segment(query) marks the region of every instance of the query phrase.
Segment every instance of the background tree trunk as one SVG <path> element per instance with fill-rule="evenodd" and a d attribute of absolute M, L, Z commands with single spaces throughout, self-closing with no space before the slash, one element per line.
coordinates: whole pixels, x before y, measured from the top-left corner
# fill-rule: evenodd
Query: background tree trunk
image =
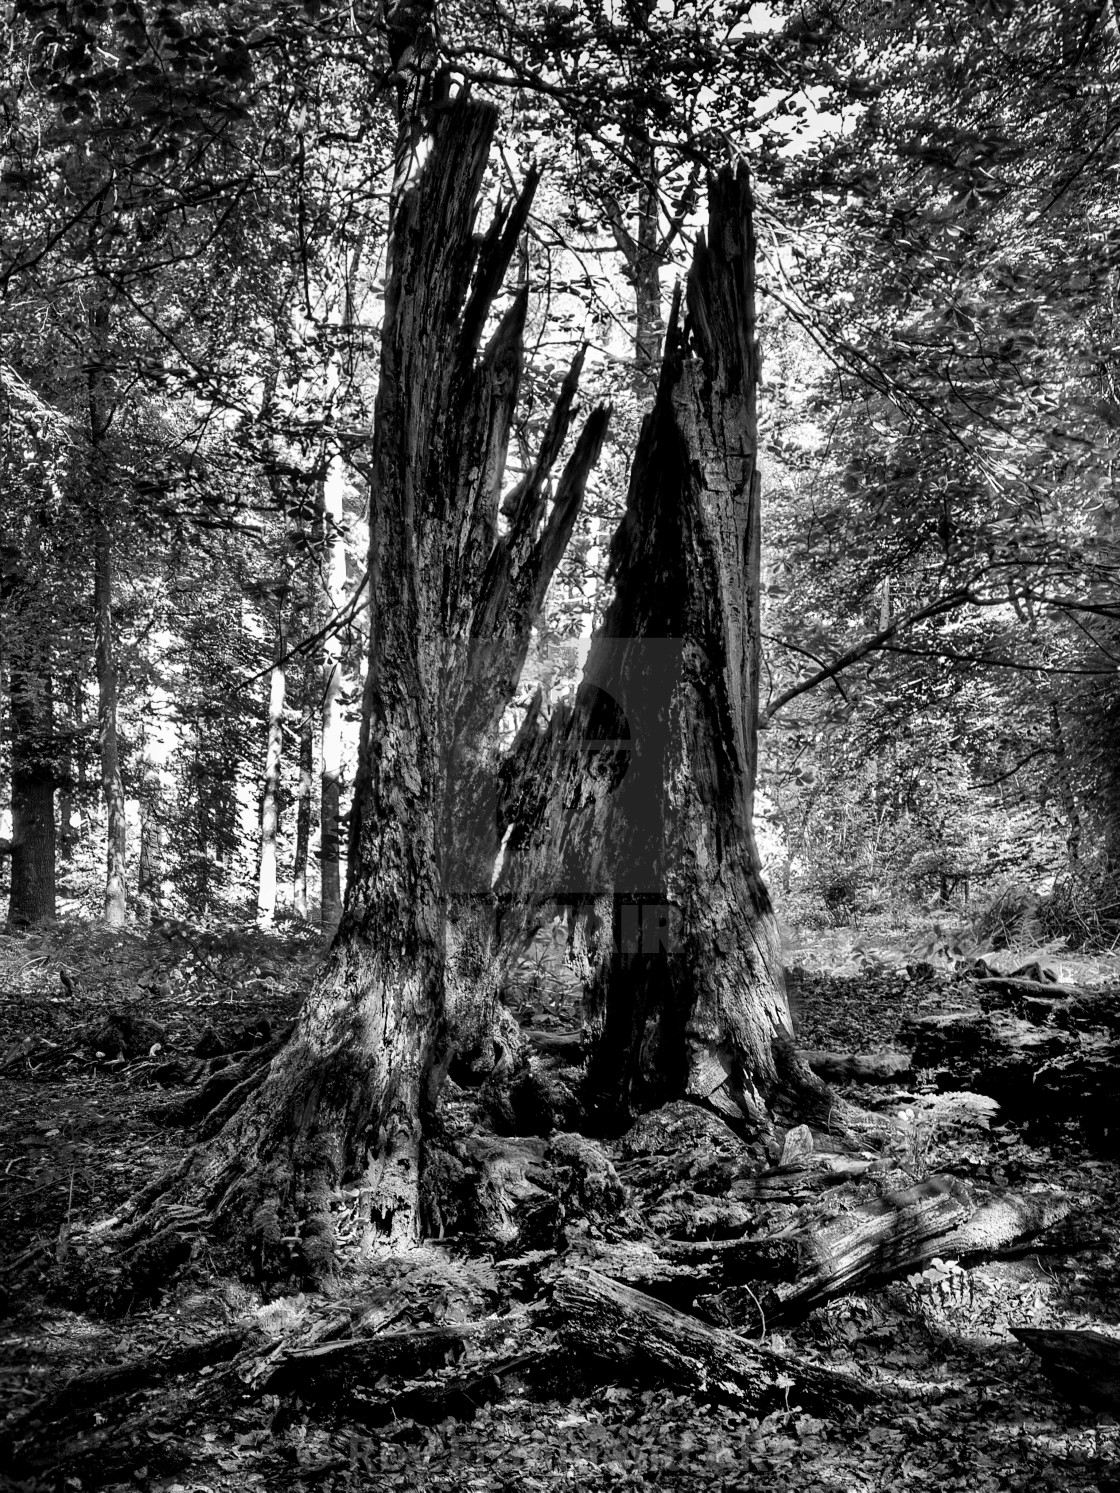
<path fill-rule="evenodd" d="M 292 901 L 294 915 L 306 921 L 308 914 L 308 891 L 307 880 L 311 822 L 313 765 L 312 690 L 312 673 L 310 663 L 305 660 L 303 670 L 303 688 L 300 709 L 296 833 L 293 874 Z"/>
<path fill-rule="evenodd" d="M 1052 747 L 1054 756 L 1058 793 L 1067 827 L 1067 854 L 1069 867 L 1075 870 L 1079 864 L 1082 835 L 1082 822 L 1070 768 L 1069 756 L 1057 698 L 1052 697 L 1049 704 L 1049 722 Z"/>
<path fill-rule="evenodd" d="M 102 789 L 107 815 L 107 847 L 104 915 L 109 927 L 123 926 L 126 914 L 127 832 L 125 794 L 120 768 L 117 726 L 117 706 L 118 684 L 112 632 L 112 545 L 108 525 L 99 517 L 96 533 L 94 606 L 95 626 L 95 660 L 98 688 L 98 730 Z"/>
<path fill-rule="evenodd" d="M 145 772 L 140 801 L 140 822 L 138 880 L 138 893 L 158 904 L 162 898 L 163 856 L 163 820 L 161 783 L 158 770 L 150 765 Z"/>
<path fill-rule="evenodd" d="M 56 830 L 54 812 L 55 763 L 53 756 L 53 716 L 50 680 L 21 656 L 23 645 L 15 645 L 9 655 L 10 704 L 11 708 L 12 820 L 11 877 L 8 919 L 14 924 L 32 924 L 56 917 Z"/>
<path fill-rule="evenodd" d="M 266 754 L 261 805 L 261 836 L 257 916 L 258 927 L 272 927 L 275 919 L 277 892 L 277 843 L 283 738 L 283 716 L 286 686 L 284 629 L 282 623 L 278 628 L 275 660 L 270 677 Z"/>
<path fill-rule="evenodd" d="M 102 791 L 105 803 L 107 843 L 104 918 L 110 927 L 124 926 L 127 905 L 127 829 L 125 796 L 120 767 L 117 720 L 118 708 L 118 682 L 113 631 L 113 546 L 107 506 L 109 499 L 105 445 L 112 419 L 112 403 L 104 359 L 109 323 L 109 307 L 102 298 L 90 312 L 90 361 L 87 379 L 90 440 L 89 478 L 94 512 L 94 623 L 95 667 L 98 689 L 98 733 Z"/>
<path fill-rule="evenodd" d="M 322 768 L 321 783 L 321 922 L 324 932 L 332 937 L 342 913 L 340 810 L 343 676 L 342 671 L 343 643 L 337 632 L 331 631 L 322 642 L 323 685 L 320 726 Z M 339 457 L 332 457 L 319 492 L 317 522 L 323 534 L 322 563 L 322 598 L 325 624 L 343 605 L 346 581 L 346 561 L 342 522 L 343 467 Z"/>

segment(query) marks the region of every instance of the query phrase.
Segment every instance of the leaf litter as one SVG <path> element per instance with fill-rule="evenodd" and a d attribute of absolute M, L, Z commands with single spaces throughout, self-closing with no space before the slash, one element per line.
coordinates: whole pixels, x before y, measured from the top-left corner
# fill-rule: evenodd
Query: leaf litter
<path fill-rule="evenodd" d="M 1091 1201 L 1069 1246 L 963 1266 L 940 1258 L 870 1295 L 841 1296 L 767 1339 L 799 1361 L 854 1369 L 892 1397 L 865 1408 L 807 1411 L 790 1382 L 786 1404 L 766 1415 L 747 1414 L 711 1384 L 706 1394 L 606 1382 L 546 1400 L 511 1374 L 465 1413 L 430 1423 L 404 1415 L 374 1427 L 262 1389 L 257 1365 L 294 1344 L 441 1319 L 441 1313 L 484 1310 L 498 1277 L 443 1250 L 391 1267 L 362 1299 L 262 1301 L 256 1292 L 208 1270 L 204 1253 L 162 1298 L 108 1315 L 64 1297 L 67 1255 L 82 1250 L 85 1227 L 182 1154 L 192 1137 L 151 1117 L 166 1092 L 154 1075 L 176 1052 L 188 1056 L 209 1022 L 290 1016 L 314 968 L 316 950 L 304 940 L 199 951 L 189 931 L 113 938 L 102 950 L 55 935 L 0 940 L 0 1056 L 7 1052 L 0 1130 L 0 1191 L 6 1222 L 4 1276 L 33 1284 L 5 1301 L 0 1374 L 10 1424 L 80 1382 L 83 1373 L 148 1364 L 148 1378 L 92 1409 L 60 1445 L 43 1410 L 43 1443 L 21 1468 L 21 1487 L 212 1493 L 233 1488 L 474 1490 L 642 1488 L 736 1490 L 765 1485 L 778 1493 L 877 1489 L 1120 1490 L 1120 1428 L 1114 1414 L 1063 1399 L 1011 1330 L 1030 1326 L 1093 1328 L 1120 1339 L 1116 1158 L 1089 1154 L 1072 1132 L 1042 1141 L 977 1104 L 902 1090 L 871 1095 L 894 1125 L 893 1161 L 917 1174 L 934 1169 L 1000 1185 L 1052 1183 Z M 791 979 L 804 1046 L 889 1049 L 904 1014 L 954 1005 L 951 980 L 916 981 L 885 960 L 851 969 L 802 969 Z M 111 1060 L 90 1049 L 90 1030 L 111 1003 L 134 1005 L 165 1034 L 159 1050 Z M 225 1333 L 245 1343 L 231 1365 L 202 1363 L 161 1377 L 158 1366 Z"/>

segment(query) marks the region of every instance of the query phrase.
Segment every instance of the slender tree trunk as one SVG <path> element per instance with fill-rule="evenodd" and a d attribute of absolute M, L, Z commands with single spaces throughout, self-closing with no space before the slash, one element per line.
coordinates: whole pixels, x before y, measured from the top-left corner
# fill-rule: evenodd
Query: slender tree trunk
<path fill-rule="evenodd" d="M 285 649 L 283 625 L 278 628 L 275 662 L 271 671 L 267 726 L 266 756 L 261 806 L 261 833 L 257 917 L 258 925 L 263 928 L 271 927 L 275 920 L 277 893 L 277 841 L 283 741 L 283 714 L 286 694 Z"/>
<path fill-rule="evenodd" d="M 660 271 L 664 256 L 660 238 L 658 217 L 659 205 L 655 147 L 647 136 L 628 136 L 627 144 L 639 176 L 634 232 L 629 227 L 621 205 L 614 197 L 607 196 L 605 207 L 615 241 L 624 259 L 627 277 L 633 285 L 635 298 L 635 368 L 639 390 L 645 395 L 656 384 L 664 332 L 661 298 Z"/>
<path fill-rule="evenodd" d="M 305 664 L 303 672 L 303 695 L 300 712 L 296 831 L 293 876 L 292 904 L 294 914 L 305 921 L 308 916 L 308 865 L 312 811 L 313 741 L 311 685 L 312 675 L 309 665 Z"/>
<path fill-rule="evenodd" d="M 112 413 L 104 359 L 109 319 L 109 307 L 101 300 L 90 314 L 90 363 L 88 377 L 90 448 L 89 480 L 93 491 L 95 514 L 94 551 L 94 619 L 95 667 L 98 689 L 98 733 L 102 789 L 107 815 L 107 850 L 104 915 L 109 927 L 123 926 L 126 914 L 127 832 L 125 795 L 120 767 L 117 723 L 118 676 L 113 633 L 113 546 L 106 506 L 108 500 L 104 445 L 110 426 Z"/>
<path fill-rule="evenodd" d="M 1071 868 L 1076 868 L 1079 862 L 1082 834 L 1082 823 L 1070 770 L 1068 752 L 1057 701 L 1051 698 L 1049 710 L 1050 730 L 1054 756 L 1059 797 L 1067 824 L 1067 857 Z"/>
<path fill-rule="evenodd" d="M 53 756 L 53 715 L 50 680 L 25 655 L 26 648 L 22 640 L 12 646 L 9 661 L 11 719 L 12 809 L 11 880 L 8 918 L 15 925 L 33 924 L 56 917 L 56 832 L 54 806 L 56 766 Z"/>
<path fill-rule="evenodd" d="M 161 899 L 162 861 L 162 822 L 160 778 L 157 770 L 151 766 L 145 774 L 140 803 L 140 829 L 138 879 L 138 892 L 140 896 L 149 898 L 158 904 Z"/>
<path fill-rule="evenodd" d="M 72 697 L 73 721 L 78 742 L 76 782 L 76 806 L 79 820 L 77 838 L 80 841 L 88 830 L 90 793 L 87 757 L 84 739 L 84 691 L 80 681 L 75 681 Z"/>
<path fill-rule="evenodd" d="M 343 646 L 341 637 L 334 631 L 323 640 L 323 680 L 320 733 L 322 767 L 320 824 L 321 884 L 321 924 L 327 935 L 334 935 L 342 912 L 340 814 L 342 751 Z M 343 605 L 346 581 L 345 541 L 342 528 L 344 471 L 340 459 L 332 457 L 321 491 L 321 520 L 323 535 L 323 607 L 325 623 Z"/>
<path fill-rule="evenodd" d="M 60 759 L 60 773 L 57 785 L 57 845 L 59 858 L 64 864 L 71 859 L 73 848 L 80 837 L 73 825 L 76 805 L 75 796 L 75 771 L 77 723 L 72 714 L 68 712 L 66 731 Z M 68 689 L 64 694 L 68 702 L 72 695 Z"/>
<path fill-rule="evenodd" d="M 124 924 L 126 911 L 127 832 L 124 787 L 120 769 L 117 727 L 117 675 L 112 632 L 112 550 L 110 533 L 106 524 L 99 520 L 95 540 L 95 663 L 98 687 L 98 729 L 102 788 L 107 814 L 107 859 L 103 914 L 109 926 L 118 927 Z"/>
<path fill-rule="evenodd" d="M 654 146 L 648 139 L 634 143 L 642 173 L 637 205 L 637 232 L 635 236 L 633 266 L 636 314 L 635 349 L 637 366 L 647 380 L 655 379 L 659 365 L 665 328 L 662 313 L 660 275 L 662 259 L 658 218 L 658 186 Z"/>

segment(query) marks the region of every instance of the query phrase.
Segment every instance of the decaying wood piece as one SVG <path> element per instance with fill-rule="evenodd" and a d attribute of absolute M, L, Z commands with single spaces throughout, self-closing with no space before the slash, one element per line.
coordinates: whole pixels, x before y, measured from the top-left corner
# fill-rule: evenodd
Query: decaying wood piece
<path fill-rule="evenodd" d="M 539 1054 L 577 1064 L 583 1061 L 583 1038 L 579 1032 L 553 1032 L 532 1028 L 523 1030 L 522 1036 Z"/>
<path fill-rule="evenodd" d="M 1043 1192 L 1027 1194 L 1003 1192 L 992 1197 L 969 1218 L 937 1243 L 936 1254 L 943 1258 L 958 1258 L 995 1253 L 1015 1243 L 1035 1237 L 1067 1218 L 1074 1209 L 1075 1199 L 1058 1192 Z"/>
<path fill-rule="evenodd" d="M 301 1398 L 332 1398 L 356 1384 L 373 1385 L 382 1375 L 410 1379 L 442 1368 L 461 1359 L 468 1343 L 477 1348 L 500 1341 L 506 1353 L 522 1351 L 539 1325 L 530 1311 L 517 1315 L 484 1320 L 386 1332 L 287 1350 L 277 1362 L 268 1364 L 260 1381 L 261 1388 L 276 1394 L 298 1393 Z"/>
<path fill-rule="evenodd" d="M 697 1296 L 697 1306 L 716 1320 L 756 1329 L 801 1315 L 829 1299 L 853 1291 L 873 1289 L 938 1257 L 956 1258 L 988 1254 L 1053 1226 L 1069 1215 L 1074 1201 L 1058 1193 L 999 1194 L 976 1210 L 964 1185 L 952 1178 L 934 1177 L 821 1224 L 812 1223 L 759 1240 L 741 1241 L 720 1250 L 718 1272 L 724 1286 L 713 1294 Z"/>
<path fill-rule="evenodd" d="M 1083 993 L 1079 988 L 1055 981 L 1030 979 L 1015 975 L 992 975 L 973 979 L 969 982 L 979 991 L 1005 996 L 1009 1005 L 1016 998 L 1034 998 L 1044 995 L 1057 1000 L 1080 997 Z"/>
<path fill-rule="evenodd" d="M 914 1075 L 910 1055 L 902 1051 L 892 1051 L 868 1054 L 842 1053 L 820 1050 L 804 1050 L 801 1055 L 812 1071 L 828 1083 L 886 1084 L 907 1081 Z"/>
<path fill-rule="evenodd" d="M 906 1020 L 900 1029 L 900 1038 L 910 1049 L 914 1069 L 934 1069 L 947 1073 L 959 1089 L 986 1093 L 1003 1102 L 1003 1097 L 1020 1095 L 1042 1063 L 1072 1050 L 1075 1042 L 1068 1033 L 1041 1027 L 1029 1021 L 999 1013 L 955 1012 Z"/>
<path fill-rule="evenodd" d="M 1117 1410 L 1120 1406 L 1120 1340 L 1097 1331 L 1025 1328 L 1011 1328 L 1013 1334 L 1041 1359 L 1045 1370 L 1059 1392 L 1078 1403 Z"/>
<path fill-rule="evenodd" d="M 146 1356 L 107 1368 L 87 1371 L 73 1376 L 48 1395 L 37 1401 L 25 1414 L 42 1425 L 72 1411 L 91 1409 L 118 1395 L 140 1388 L 150 1388 L 154 1383 L 177 1374 L 195 1372 L 233 1358 L 247 1342 L 250 1333 L 244 1329 L 234 1329 L 197 1342 L 184 1343 L 164 1351 L 157 1356 Z"/>
<path fill-rule="evenodd" d="M 934 1177 L 823 1222 L 815 1222 L 756 1241 L 746 1241 L 723 1254 L 724 1291 L 699 1299 L 697 1304 L 715 1319 L 759 1329 L 778 1320 L 800 1315 L 838 1295 L 878 1285 L 932 1256 L 934 1242 L 968 1219 L 972 1205 L 962 1184 L 953 1179 Z"/>
<path fill-rule="evenodd" d="M 567 1269 L 554 1284 L 553 1303 L 560 1344 L 577 1359 L 598 1361 L 641 1382 L 672 1384 L 763 1409 L 795 1402 L 834 1409 L 838 1401 L 861 1405 L 877 1398 L 872 1388 L 841 1369 L 827 1370 L 793 1360 L 701 1321 L 649 1295 L 589 1269 Z"/>
<path fill-rule="evenodd" d="M 926 1017 L 904 1023 L 899 1038 L 911 1046 L 914 1069 L 934 1069 L 955 1087 L 991 1095 L 1008 1113 L 1034 1120 L 1078 1119 L 1097 1143 L 1115 1146 L 1120 1135 L 1116 1122 L 1114 1097 L 1120 1068 L 1120 1039 L 1059 1024 L 1060 1017 L 1070 1021 L 1075 1007 L 1066 1002 L 1060 1010 L 1047 1008 L 1043 1022 L 996 1012 L 968 1012 Z M 1053 987 L 1039 985 L 1040 992 Z"/>

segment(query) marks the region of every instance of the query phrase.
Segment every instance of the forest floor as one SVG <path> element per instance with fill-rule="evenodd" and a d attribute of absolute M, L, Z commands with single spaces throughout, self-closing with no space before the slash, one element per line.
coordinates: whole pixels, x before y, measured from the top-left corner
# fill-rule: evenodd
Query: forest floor
<path fill-rule="evenodd" d="M 181 924 L 117 936 L 75 923 L 35 935 L 0 935 L 0 1212 L 3 1218 L 0 1374 L 10 1485 L 30 1490 L 103 1488 L 188 1493 L 259 1489 L 539 1490 L 601 1488 L 824 1490 L 1120 1490 L 1120 1428 L 1114 1415 L 1062 1399 L 1010 1329 L 1024 1326 L 1092 1328 L 1120 1341 L 1120 1207 L 1116 1156 L 1094 1155 L 1072 1129 L 1043 1138 L 1018 1125 L 941 1118 L 913 1088 L 846 1091 L 886 1117 L 893 1164 L 912 1179 L 937 1171 L 983 1186 L 1057 1184 L 1083 1201 L 1079 1235 L 1063 1251 L 1019 1253 L 962 1267 L 941 1261 L 867 1295 L 844 1295 L 767 1339 L 807 1362 L 854 1372 L 883 1392 L 869 1408 L 806 1409 L 796 1398 L 762 1416 L 712 1397 L 608 1380 L 544 1402 L 509 1375 L 491 1403 L 480 1393 L 473 1418 L 447 1416 L 433 1424 L 403 1414 L 378 1427 L 266 1391 L 259 1365 L 333 1318 L 335 1336 L 354 1329 L 346 1298 L 263 1301 L 251 1288 L 216 1275 L 203 1252 L 168 1290 L 131 1303 L 99 1288 L 76 1293 L 89 1228 L 186 1151 L 192 1132 L 160 1121 L 159 1109 L 189 1091 L 194 1049 L 255 1042 L 294 1013 L 321 951 L 315 938 L 203 933 Z M 811 940 L 790 953 L 800 1046 L 867 1052 L 892 1048 L 903 1016 L 950 1009 L 963 999 L 947 968 L 919 981 L 906 974 L 907 951 L 861 945 L 852 937 Z M 500 1269 L 431 1246 L 406 1265 L 390 1260 L 362 1307 L 383 1327 L 445 1322 Z M 572 1022 L 564 991 L 535 981 L 519 1016 L 553 1029 Z M 1062 961 L 1063 980 L 1115 984 L 1118 961 Z M 240 1348 L 232 1369 L 203 1359 L 224 1340 Z M 680 1194 L 699 1219 L 713 1199 Z M 83 1413 L 83 1383 L 100 1384 Z"/>

